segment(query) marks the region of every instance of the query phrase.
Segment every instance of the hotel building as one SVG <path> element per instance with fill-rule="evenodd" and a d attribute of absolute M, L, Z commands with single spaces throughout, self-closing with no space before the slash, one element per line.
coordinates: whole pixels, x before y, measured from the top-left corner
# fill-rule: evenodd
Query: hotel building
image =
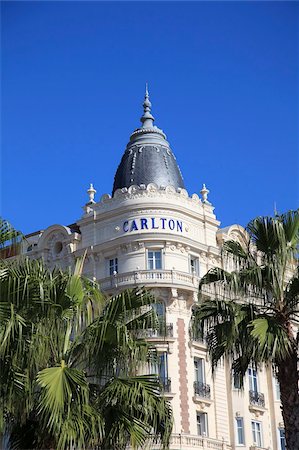
<path fill-rule="evenodd" d="M 85 275 L 98 281 L 103 291 L 110 294 L 139 285 L 152 289 L 159 302 L 159 313 L 165 315 L 167 326 L 166 336 L 156 332 L 148 333 L 147 338 L 156 346 L 159 357 L 159 371 L 165 394 L 172 406 L 174 417 L 173 433 L 170 446 L 170 450 L 205 449 L 254 449 L 283 450 L 285 446 L 278 385 L 270 369 L 249 368 L 245 381 L 244 389 L 233 383 L 227 361 L 220 364 L 213 377 L 205 343 L 190 334 L 190 320 L 193 306 L 197 301 L 199 278 L 211 268 L 221 265 L 221 246 L 226 239 L 241 239 L 245 231 L 239 224 L 221 228 L 208 197 L 209 192 L 204 184 L 200 193 L 188 194 L 178 164 L 163 131 L 154 124 L 148 92 L 146 91 L 141 126 L 132 133 L 115 175 L 112 194 L 104 194 L 95 202 L 96 192 L 92 185 L 88 190 L 88 200 L 81 218 L 71 226 L 52 225 L 43 231 L 29 235 L 22 252 L 35 258 L 43 257 L 49 266 L 59 265 L 63 268 L 73 264 L 76 257 L 87 253 L 84 269 Z"/>

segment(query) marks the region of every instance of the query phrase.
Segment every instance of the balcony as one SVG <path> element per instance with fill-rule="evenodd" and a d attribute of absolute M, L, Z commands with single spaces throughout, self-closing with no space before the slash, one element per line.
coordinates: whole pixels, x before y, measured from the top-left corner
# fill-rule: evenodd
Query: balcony
<path fill-rule="evenodd" d="M 223 450 L 232 450 L 232 447 L 223 440 L 219 440 L 195 435 L 183 434 L 172 434 L 170 438 L 169 450 L 177 450 L 178 448 L 186 450 L 189 449 L 200 450 L 198 449 Z M 143 450 L 160 450 L 161 448 L 159 439 L 150 439 L 143 448 Z M 127 447 L 128 450 L 131 447 Z"/>
<path fill-rule="evenodd" d="M 164 325 L 166 324 L 161 325 L 161 327 L 157 329 L 151 329 L 153 328 L 142 330 L 138 330 L 137 335 L 140 338 L 154 339 L 158 339 L 173 338 L 173 324 L 171 323 L 167 323 L 169 324 Z"/>
<path fill-rule="evenodd" d="M 256 391 L 250 390 L 249 393 L 249 401 L 251 406 L 258 406 L 256 407 L 264 408 L 265 406 L 265 401 L 264 394 Z"/>
<path fill-rule="evenodd" d="M 160 382 L 162 386 L 163 393 L 167 394 L 171 393 L 171 378 L 160 378 Z"/>
<path fill-rule="evenodd" d="M 104 279 L 100 280 L 100 284 L 101 290 L 106 291 L 117 289 L 123 289 L 139 285 L 151 287 L 158 285 L 162 285 L 171 287 L 178 286 L 185 286 L 197 289 L 199 282 L 199 278 L 196 276 L 186 272 L 182 272 L 174 270 L 141 270 L 139 271 L 135 271 L 118 274 L 113 275 Z"/>
<path fill-rule="evenodd" d="M 211 398 L 210 385 L 206 384 L 202 382 L 197 381 L 195 382 L 194 383 L 194 391 L 195 397 L 200 397 L 205 399 L 209 399 Z"/>

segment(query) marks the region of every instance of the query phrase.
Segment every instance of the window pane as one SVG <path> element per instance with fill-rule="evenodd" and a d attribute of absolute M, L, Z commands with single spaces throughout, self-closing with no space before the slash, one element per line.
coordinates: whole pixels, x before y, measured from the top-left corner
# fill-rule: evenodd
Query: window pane
<path fill-rule="evenodd" d="M 205 436 L 209 435 L 208 434 L 207 413 L 197 413 L 197 429 L 198 435 Z"/>
<path fill-rule="evenodd" d="M 279 429 L 280 446 L 280 450 L 286 450 L 285 435 L 285 430 L 283 429 Z"/>
<path fill-rule="evenodd" d="M 243 419 L 244 418 L 238 418 L 236 419 L 237 431 L 237 438 L 238 444 L 245 444 L 244 432 Z"/>
<path fill-rule="evenodd" d="M 153 270 L 158 270 L 162 268 L 162 255 L 161 251 L 148 251 L 148 269 Z"/>
<path fill-rule="evenodd" d="M 156 251 L 155 254 L 155 269 L 160 269 L 162 268 L 161 261 L 161 253 L 160 251 Z"/>
<path fill-rule="evenodd" d="M 168 377 L 167 358 L 167 353 L 165 352 L 159 355 L 159 375 L 162 381 L 166 380 Z"/>
<path fill-rule="evenodd" d="M 194 361 L 195 377 L 195 381 L 203 383 L 204 381 L 204 363 L 203 359 L 199 358 L 195 358 Z"/>
<path fill-rule="evenodd" d="M 258 447 L 262 447 L 262 442 L 261 427 L 261 423 L 256 421 L 252 421 L 252 429 L 253 443 L 257 445 Z"/>
<path fill-rule="evenodd" d="M 118 270 L 118 258 L 113 258 L 109 260 L 109 274 L 112 275 L 116 272 L 117 274 Z"/>
<path fill-rule="evenodd" d="M 258 390 L 257 377 L 257 373 L 255 369 L 251 368 L 248 369 L 249 381 L 249 386 L 251 391 L 257 392 Z"/>

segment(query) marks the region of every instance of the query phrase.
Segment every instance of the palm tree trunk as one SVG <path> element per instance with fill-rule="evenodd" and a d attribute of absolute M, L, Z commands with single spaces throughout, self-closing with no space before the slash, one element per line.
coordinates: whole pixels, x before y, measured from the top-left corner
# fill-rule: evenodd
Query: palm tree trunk
<path fill-rule="evenodd" d="M 299 450 L 299 404 L 298 381 L 297 354 L 295 350 L 283 361 L 278 364 L 278 374 L 277 374 L 279 383 L 282 407 L 282 414 L 285 426 L 285 430 L 286 446 L 288 450 Z"/>

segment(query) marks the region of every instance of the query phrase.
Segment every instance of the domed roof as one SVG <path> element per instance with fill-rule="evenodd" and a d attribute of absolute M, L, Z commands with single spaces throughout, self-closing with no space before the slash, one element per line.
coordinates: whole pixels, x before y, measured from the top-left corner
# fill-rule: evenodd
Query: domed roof
<path fill-rule="evenodd" d="M 176 189 L 181 188 L 185 188 L 181 172 L 177 164 L 176 159 L 166 139 L 166 136 L 161 129 L 153 125 L 154 119 L 151 113 L 151 105 L 147 88 L 146 87 L 145 99 L 143 105 L 144 109 L 144 113 L 141 118 L 142 126 L 134 131 L 131 136 L 115 175 L 112 196 L 117 189 L 126 187 L 127 188 L 133 185 L 147 185 L 150 183 L 156 183 L 158 187 L 170 185 L 174 186 Z"/>

